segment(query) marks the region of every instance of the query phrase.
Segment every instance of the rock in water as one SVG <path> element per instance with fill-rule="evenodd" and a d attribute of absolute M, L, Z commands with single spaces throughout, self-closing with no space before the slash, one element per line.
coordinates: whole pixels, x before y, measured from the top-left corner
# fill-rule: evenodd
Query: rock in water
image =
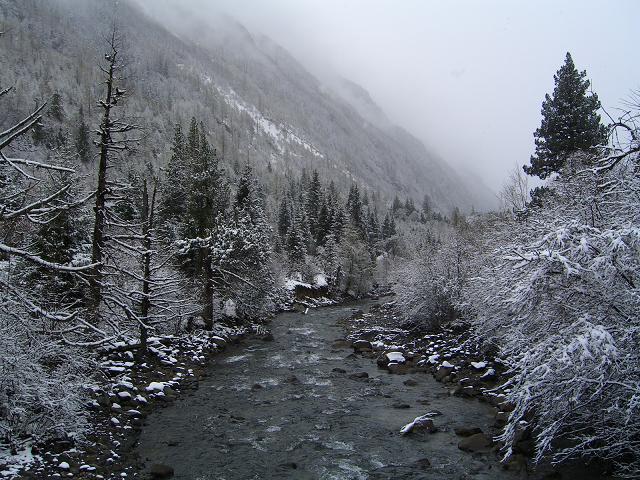
<path fill-rule="evenodd" d="M 455 427 L 454 429 L 454 433 L 459 436 L 464 437 L 468 437 L 477 434 L 482 433 L 482 430 L 478 427 Z"/>
<path fill-rule="evenodd" d="M 403 427 L 399 432 L 403 435 L 408 435 L 406 434 L 421 432 L 434 433 L 437 429 L 434 424 L 430 414 L 426 414 L 415 418 L 413 421 Z"/>
<path fill-rule="evenodd" d="M 353 347 L 356 352 L 371 351 L 373 350 L 372 343 L 366 340 L 358 340 L 353 343 Z"/>
<path fill-rule="evenodd" d="M 481 452 L 489 450 L 493 443 L 490 437 L 483 433 L 477 433 L 465 438 L 464 438 L 459 442 L 458 447 L 461 450 L 467 452 Z"/>
<path fill-rule="evenodd" d="M 155 464 L 150 467 L 149 472 L 150 475 L 153 480 L 167 480 L 171 479 L 174 475 L 174 469 L 168 465 L 160 464 Z"/>

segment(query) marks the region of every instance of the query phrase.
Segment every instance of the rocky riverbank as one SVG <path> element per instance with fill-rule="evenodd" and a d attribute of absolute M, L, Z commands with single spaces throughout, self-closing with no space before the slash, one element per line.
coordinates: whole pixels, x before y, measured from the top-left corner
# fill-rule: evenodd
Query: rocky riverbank
<path fill-rule="evenodd" d="M 244 336 L 251 335 L 267 341 L 273 337 L 261 326 L 227 327 L 220 325 L 212 332 L 201 331 L 180 337 L 156 337 L 149 339 L 148 354 L 143 357 L 137 355 L 138 345 L 122 343 L 103 351 L 100 357 L 100 373 L 102 380 L 94 383 L 87 408 L 90 413 L 91 427 L 86 437 L 78 442 L 66 439 L 25 447 L 22 457 L 28 464 L 22 467 L 15 465 L 2 468 L 4 477 L 26 479 L 74 478 L 83 479 L 108 479 L 137 477 L 140 469 L 139 460 L 133 451 L 146 417 L 152 412 L 167 406 L 180 396 L 187 395 L 197 389 L 201 380 L 207 377 L 207 364 L 217 354 L 225 350 L 227 345 L 238 343 Z M 172 475 L 169 467 L 157 465 L 152 468 L 152 478 L 168 478 Z"/>
<path fill-rule="evenodd" d="M 426 332 L 415 325 L 403 322 L 395 301 L 372 305 L 367 312 L 359 311 L 343 322 L 348 333 L 347 340 L 354 350 L 354 354 L 375 360 L 379 368 L 398 375 L 423 373 L 431 375 L 448 389 L 450 396 L 472 399 L 488 404 L 492 407 L 494 420 L 487 430 L 473 424 L 461 425 L 453 429 L 458 438 L 457 449 L 473 454 L 490 454 L 501 460 L 504 456 L 499 436 L 514 408 L 506 399 L 508 374 L 508 365 L 507 361 L 483 351 L 471 335 L 469 326 L 461 322 L 454 322 L 435 332 Z M 574 463 L 557 467 L 546 464 L 533 465 L 532 459 L 535 453 L 535 444 L 533 436 L 533 425 L 521 421 L 517 441 L 510 456 L 502 462 L 503 469 L 521 474 L 536 474 L 533 478 L 554 479 L 599 479 L 610 478 L 604 474 L 606 466 L 594 463 L 588 466 Z M 438 431 L 437 421 L 430 414 L 417 418 L 403 429 L 402 434 L 409 434 L 416 431 L 432 433 Z"/>

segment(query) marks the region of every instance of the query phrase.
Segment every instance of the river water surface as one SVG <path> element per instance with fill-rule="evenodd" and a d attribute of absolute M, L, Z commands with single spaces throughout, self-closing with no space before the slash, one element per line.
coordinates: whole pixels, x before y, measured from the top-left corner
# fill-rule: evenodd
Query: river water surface
<path fill-rule="evenodd" d="M 274 342 L 250 340 L 216 357 L 209 367 L 209 376 L 200 382 L 200 388 L 191 394 L 184 394 L 175 403 L 149 416 L 141 436 L 138 452 L 147 465 L 158 463 L 173 466 L 177 480 L 240 479 L 490 479 L 494 480 L 522 478 L 514 473 L 506 471 L 496 462 L 494 454 L 474 455 L 460 451 L 457 447 L 460 438 L 453 433 L 454 426 L 478 426 L 488 433 L 493 420 L 492 408 L 480 402 L 450 396 L 446 388 L 426 374 L 392 375 L 378 368 L 373 360 L 352 355 L 352 350 L 336 340 L 344 338 L 345 332 L 338 322 L 352 313 L 353 305 L 310 310 L 308 314 L 287 313 L 277 316 L 272 323 Z M 428 412 L 442 413 L 433 418 L 439 432 L 420 436 L 400 436 L 399 431 L 403 425 Z M 355 378 L 350 375 L 366 372 L 370 378 Z M 404 385 L 409 378 L 418 383 L 413 386 Z M 368 303 L 355 305 L 366 310 Z"/>

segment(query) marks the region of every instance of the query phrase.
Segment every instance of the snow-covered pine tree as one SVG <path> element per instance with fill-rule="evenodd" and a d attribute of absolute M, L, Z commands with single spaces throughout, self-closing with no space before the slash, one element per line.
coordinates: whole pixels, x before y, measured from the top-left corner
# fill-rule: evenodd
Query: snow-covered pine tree
<path fill-rule="evenodd" d="M 202 305 L 201 316 L 207 329 L 213 329 L 215 281 L 211 253 L 211 234 L 218 221 L 218 217 L 226 211 L 229 200 L 229 188 L 220 166 L 216 150 L 211 148 L 207 139 L 206 131 L 203 124 L 198 125 L 197 119 L 192 118 L 185 148 L 188 167 L 186 189 L 186 213 L 180 226 L 181 238 L 178 244 L 185 271 L 197 283 Z"/>
<path fill-rule="evenodd" d="M 89 137 L 89 128 L 85 121 L 83 109 L 81 105 L 78 115 L 78 123 L 74 138 L 74 144 L 78 158 L 84 163 L 91 161 L 92 155 Z"/>
<path fill-rule="evenodd" d="M 174 130 L 174 135 L 171 148 L 171 156 L 167 165 L 162 191 L 161 202 L 161 207 L 158 213 L 163 223 L 163 226 L 170 239 L 174 240 L 178 237 L 177 226 L 184 221 L 184 216 L 187 210 L 186 200 L 187 198 L 188 172 L 186 144 L 180 123 L 177 123 Z"/>
<path fill-rule="evenodd" d="M 595 148 L 606 143 L 607 130 L 597 112 L 601 106 L 596 93 L 588 93 L 591 83 L 586 77 L 586 71 L 579 72 L 576 68 L 570 53 L 566 53 L 565 64 L 554 74 L 555 86 L 553 95 L 546 95 L 542 105 L 542 124 L 534 133 L 536 148 L 535 154 L 531 158 L 529 166 L 524 165 L 524 171 L 530 175 L 539 177 L 543 179 L 554 173 L 558 173 L 565 164 L 568 157 L 576 151 L 593 152 Z"/>
<path fill-rule="evenodd" d="M 308 220 L 310 233 L 314 244 L 317 240 L 318 234 L 318 222 L 319 210 L 322 200 L 322 185 L 320 181 L 318 172 L 315 169 L 309 182 L 306 194 L 306 215 Z"/>
<path fill-rule="evenodd" d="M 290 202 L 287 195 L 285 195 L 280 204 L 278 216 L 278 233 L 281 239 L 286 239 L 289 229 L 292 223 Z"/>
<path fill-rule="evenodd" d="M 271 265 L 270 228 L 266 220 L 258 187 L 250 166 L 246 164 L 239 181 L 232 213 L 227 221 L 219 221 L 214 229 L 212 236 L 212 262 L 216 277 L 216 289 L 219 296 L 225 301 L 232 301 L 237 315 L 243 318 L 258 319 L 271 311 L 271 298 L 274 288 L 274 276 Z"/>
<path fill-rule="evenodd" d="M 62 100 L 62 96 L 57 92 L 53 93 L 47 113 L 48 116 L 58 121 L 58 122 L 62 122 L 65 118 L 65 113 Z"/>

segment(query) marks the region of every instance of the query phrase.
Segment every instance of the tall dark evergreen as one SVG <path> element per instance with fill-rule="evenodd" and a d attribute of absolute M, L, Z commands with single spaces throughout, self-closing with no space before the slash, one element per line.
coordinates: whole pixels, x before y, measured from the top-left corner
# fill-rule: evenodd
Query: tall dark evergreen
<path fill-rule="evenodd" d="M 178 122 L 175 127 L 173 140 L 171 148 L 172 155 L 167 165 L 166 174 L 166 180 L 162 191 L 161 206 L 161 216 L 164 221 L 173 221 L 183 219 L 186 212 L 186 205 L 187 191 L 186 187 L 188 170 L 185 139 L 182 130 L 181 126 Z"/>
<path fill-rule="evenodd" d="M 60 122 L 64 120 L 65 116 L 64 108 L 63 108 L 61 95 L 57 92 L 52 95 L 52 96 L 49 108 L 47 113 L 50 117 L 55 119 Z"/>
<path fill-rule="evenodd" d="M 89 137 L 89 128 L 85 121 L 83 109 L 81 105 L 78 115 L 78 124 L 74 140 L 74 144 L 78 157 L 83 163 L 87 163 L 91 158 L 92 155 Z"/>
<path fill-rule="evenodd" d="M 352 184 L 348 196 L 346 207 L 347 214 L 351 223 L 356 229 L 362 233 L 366 233 L 364 227 L 362 203 L 360 193 L 357 184 Z"/>
<path fill-rule="evenodd" d="M 555 85 L 553 95 L 546 95 L 542 105 L 542 124 L 534 133 L 536 148 L 535 154 L 531 158 L 529 166 L 524 166 L 525 172 L 543 179 L 554 173 L 560 172 L 568 157 L 576 151 L 593 151 L 598 146 L 606 142 L 607 130 L 597 112 L 601 106 L 596 93 L 588 93 L 590 82 L 586 77 L 586 71 L 579 72 L 574 65 L 571 55 L 567 52 L 564 65 L 554 75 Z"/>
<path fill-rule="evenodd" d="M 209 238 L 220 216 L 227 209 L 229 198 L 228 186 L 220 167 L 216 151 L 211 148 L 206 137 L 206 131 L 203 125 L 199 125 L 195 118 L 192 118 L 185 147 L 187 168 L 188 167 L 185 204 L 185 213 L 181 229 L 186 245 L 182 252 L 185 259 L 184 265 L 187 272 L 201 284 L 202 311 L 201 315 L 207 329 L 211 329 L 213 325 L 215 282 L 212 260 L 212 245 Z"/>
<path fill-rule="evenodd" d="M 232 214 L 224 221 L 217 222 L 212 234 L 212 251 L 211 258 L 216 274 L 216 292 L 225 302 L 232 301 L 235 307 L 235 313 L 245 318 L 257 318 L 267 310 L 274 284 L 274 278 L 270 261 L 271 250 L 270 245 L 270 229 L 263 210 L 259 187 L 249 164 L 244 167 L 238 183 Z"/>
<path fill-rule="evenodd" d="M 318 233 L 318 219 L 322 193 L 322 186 L 320 182 L 318 172 L 314 170 L 308 185 L 306 203 L 306 213 L 309 224 L 309 228 L 311 235 L 314 240 L 317 239 Z"/>
<path fill-rule="evenodd" d="M 278 234 L 284 239 L 287 234 L 292 223 L 291 212 L 289 202 L 287 196 L 285 196 L 282 201 L 280 205 L 278 217 Z"/>

